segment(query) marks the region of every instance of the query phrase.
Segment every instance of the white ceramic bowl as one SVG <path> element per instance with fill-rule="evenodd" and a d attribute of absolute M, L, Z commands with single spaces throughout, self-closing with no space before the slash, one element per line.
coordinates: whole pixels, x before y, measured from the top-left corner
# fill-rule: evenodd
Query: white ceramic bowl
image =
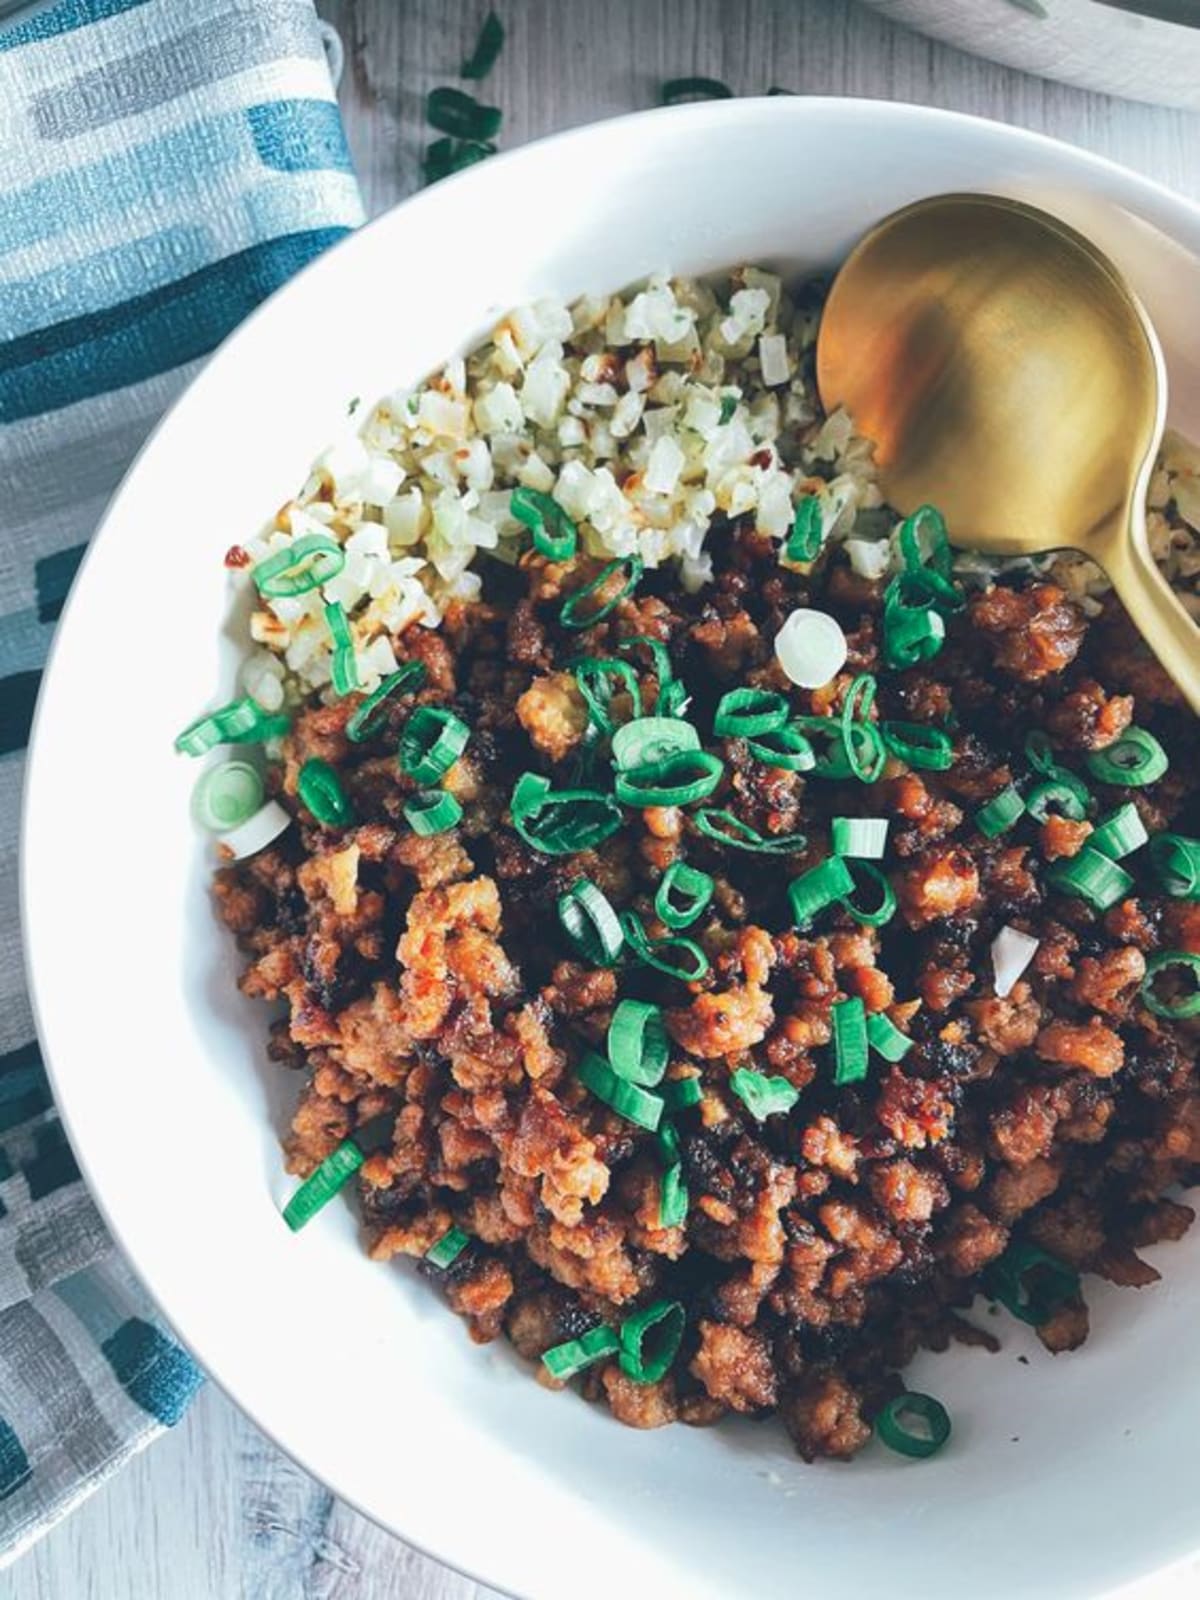
<path fill-rule="evenodd" d="M 1144 295 L 1164 337 L 1179 424 L 1200 427 L 1200 354 L 1192 314 L 1200 296 L 1200 211 L 1137 177 L 1069 148 L 998 125 L 889 103 L 780 98 L 658 111 L 573 132 L 492 161 L 422 193 L 310 267 L 228 341 L 152 438 L 123 485 L 76 581 L 42 694 L 27 794 L 23 884 L 29 963 L 43 1041 L 71 1137 L 99 1203 L 139 1272 L 201 1362 L 267 1432 L 334 1491 L 409 1541 L 497 1586 L 540 1600 L 609 1600 L 616 1593 L 696 1600 L 818 1592 L 940 1600 L 1090 1596 L 1200 1544 L 1194 1465 L 1200 1428 L 1200 1238 L 1155 1252 L 1166 1281 L 1143 1293 L 1092 1288 L 1093 1336 L 1081 1353 L 1052 1360 L 1012 1321 L 996 1322 L 1005 1350 L 923 1358 L 913 1377 L 945 1399 L 956 1420 L 952 1448 L 921 1465 L 870 1449 L 852 1466 L 803 1466 L 775 1425 L 632 1433 L 572 1395 L 547 1393 L 502 1342 L 481 1350 L 409 1266 L 373 1266 L 360 1251 L 348 1203 L 293 1238 L 278 1217 L 285 1181 L 276 1141 L 293 1085 L 264 1059 L 266 1013 L 235 994 L 236 955 L 206 901 L 206 854 L 187 821 L 194 766 L 171 752 L 174 732 L 234 681 L 221 554 L 295 488 L 354 395 L 373 396 L 417 377 L 482 334 L 497 311 L 536 295 L 612 289 L 659 267 L 694 274 L 740 261 L 770 262 L 793 274 L 833 265 L 874 218 L 923 194 L 978 188 L 1022 196 L 1063 214 L 1112 251 Z"/>

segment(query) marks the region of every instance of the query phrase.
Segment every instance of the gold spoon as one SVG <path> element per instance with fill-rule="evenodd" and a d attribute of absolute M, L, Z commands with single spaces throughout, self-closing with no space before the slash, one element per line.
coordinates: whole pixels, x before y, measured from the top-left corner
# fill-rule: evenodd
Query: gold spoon
<path fill-rule="evenodd" d="M 1144 499 L 1166 416 L 1166 376 L 1161 349 L 1147 314 L 1110 261 L 1084 237 L 1041 210 L 1008 199 L 963 193 L 923 200 L 884 219 L 857 245 L 838 274 L 824 309 L 817 350 L 818 385 L 825 407 L 846 406 L 859 432 L 875 443 L 881 486 L 890 503 L 907 515 L 927 501 L 942 510 L 954 544 L 996 555 L 1033 555 L 1060 549 L 1081 550 L 1100 564 L 1142 635 L 1196 712 L 1200 712 L 1200 632 L 1149 554 Z"/>

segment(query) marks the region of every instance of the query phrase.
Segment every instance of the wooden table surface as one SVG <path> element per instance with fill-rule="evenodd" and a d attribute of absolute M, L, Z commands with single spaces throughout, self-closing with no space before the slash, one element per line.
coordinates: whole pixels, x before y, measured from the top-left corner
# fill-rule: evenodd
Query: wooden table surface
<path fill-rule="evenodd" d="M 1061 87 L 959 54 L 885 22 L 854 0 L 496 0 L 508 28 L 509 42 L 487 85 L 488 97 L 505 109 L 503 143 L 509 147 L 550 131 L 652 105 L 662 79 L 694 74 L 718 77 L 745 94 L 769 88 L 911 100 L 1007 120 L 1088 147 L 1200 199 L 1200 116 L 1124 102 Z M 174 1433 L 157 1443 L 0 1578 L 0 1595 L 18 1600 L 450 1600 L 478 1600 L 490 1593 L 408 1549 L 339 1503 L 281 1455 L 210 1385 Z M 486 10 L 486 0 L 318 0 L 319 10 L 340 29 L 347 53 L 341 96 L 349 138 L 370 211 L 381 210 L 420 186 L 421 98 L 436 83 L 451 80 Z M 1139 1590 L 1139 1600 L 1185 1600 L 1200 1591 L 1200 1566 Z M 981 7 L 1001 0 L 961 0 Z"/>

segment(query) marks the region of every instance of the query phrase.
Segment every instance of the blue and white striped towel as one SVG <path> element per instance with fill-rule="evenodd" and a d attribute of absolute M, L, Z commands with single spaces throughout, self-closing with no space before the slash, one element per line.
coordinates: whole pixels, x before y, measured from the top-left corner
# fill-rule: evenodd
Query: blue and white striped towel
<path fill-rule="evenodd" d="M 56 1119 L 24 989 L 16 899 L 16 842 L 24 747 L 48 640 L 87 539 L 131 455 L 207 354 L 267 293 L 363 219 L 311 0 L 61 0 L 0 28 L 0 624 L 0 1562 L 10 1558 L 182 1413 L 201 1378 L 192 1362 L 164 1331 L 103 1229 Z"/>

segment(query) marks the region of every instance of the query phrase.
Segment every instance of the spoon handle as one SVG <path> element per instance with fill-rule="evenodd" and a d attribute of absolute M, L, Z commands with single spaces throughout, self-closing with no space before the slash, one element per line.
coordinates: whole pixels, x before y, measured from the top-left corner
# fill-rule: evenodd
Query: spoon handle
<path fill-rule="evenodd" d="M 1130 527 L 1127 537 L 1111 541 L 1102 562 L 1116 592 L 1145 641 L 1186 698 L 1193 711 L 1200 713 L 1200 629 L 1156 564 L 1149 549 L 1140 495 L 1130 511 Z"/>

